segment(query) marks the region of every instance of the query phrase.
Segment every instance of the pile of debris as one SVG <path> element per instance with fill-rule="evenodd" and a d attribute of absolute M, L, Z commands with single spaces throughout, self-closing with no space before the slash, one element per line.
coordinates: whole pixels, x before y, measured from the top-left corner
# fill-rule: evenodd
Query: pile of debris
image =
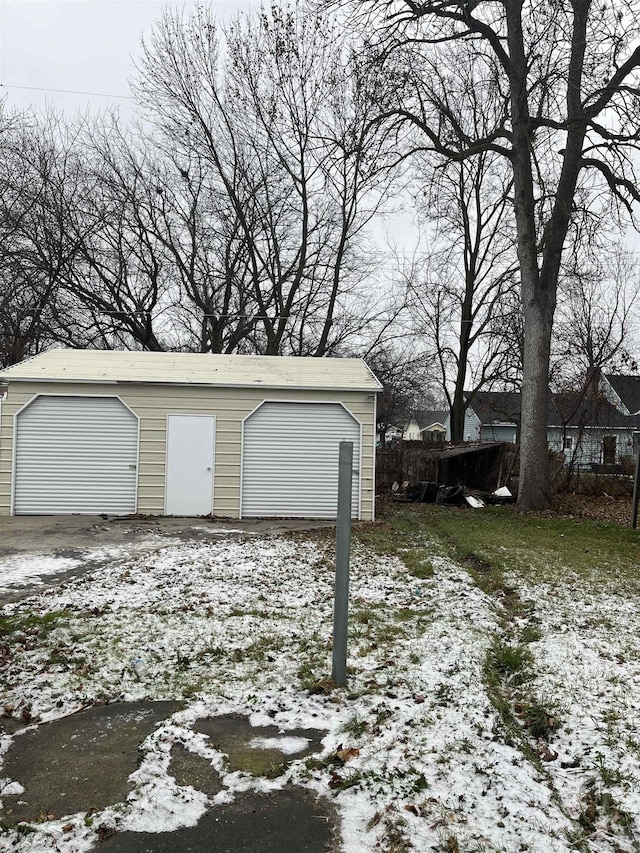
<path fill-rule="evenodd" d="M 470 490 L 461 485 L 448 486 L 438 484 L 432 481 L 420 481 L 411 485 L 406 481 L 400 486 L 397 482 L 392 485 L 393 499 L 398 502 L 425 503 L 433 503 L 441 505 L 467 505 L 474 508 L 481 508 L 488 504 L 501 504 L 514 503 L 516 499 L 510 490 L 505 485 L 491 492 L 486 492 L 478 490 Z"/>

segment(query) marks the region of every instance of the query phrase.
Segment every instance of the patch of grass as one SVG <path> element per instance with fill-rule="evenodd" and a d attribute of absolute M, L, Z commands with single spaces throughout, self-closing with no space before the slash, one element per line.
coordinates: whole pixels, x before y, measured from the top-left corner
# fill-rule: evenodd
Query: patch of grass
<path fill-rule="evenodd" d="M 604 816 L 607 824 L 607 830 L 611 832 L 617 829 L 632 834 L 633 818 L 616 804 L 610 792 L 604 791 L 598 787 L 595 779 L 590 779 L 585 786 L 581 798 L 581 810 L 577 821 L 583 833 L 576 838 L 580 841 L 592 834 L 602 825 Z M 619 849 L 616 845 L 615 849 Z"/>
<path fill-rule="evenodd" d="M 363 625 L 369 625 L 377 621 L 378 617 L 373 607 L 369 607 L 362 609 L 354 609 L 350 615 L 350 622 Z"/>
<path fill-rule="evenodd" d="M 456 837 L 450 834 L 446 839 L 444 844 L 443 849 L 446 853 L 459 853 L 460 849 L 459 844 Z"/>
<path fill-rule="evenodd" d="M 478 512 L 460 508 L 422 504 L 416 505 L 389 506 L 385 510 L 384 521 L 368 534 L 360 530 L 358 536 L 368 538 L 367 545 L 386 549 L 382 553 L 394 553 L 407 562 L 400 548 L 408 542 L 420 553 L 420 545 L 427 539 L 436 543 L 458 561 L 466 564 L 473 573 L 489 575 L 513 570 L 534 582 L 564 582 L 568 571 L 585 580 L 603 580 L 610 570 L 620 591 L 624 588 L 638 591 L 640 584 L 636 566 L 640 558 L 640 538 L 637 532 L 617 523 L 556 516 L 542 517 L 538 515 L 518 513 L 513 506 L 487 507 Z"/>
<path fill-rule="evenodd" d="M 399 814 L 394 806 L 389 805 L 384 809 L 376 812 L 366 826 L 370 830 L 379 826 L 382 830 L 380 840 L 376 846 L 386 853 L 408 853 L 414 849 L 406 834 L 406 820 Z"/>
<path fill-rule="evenodd" d="M 18 835 L 23 837 L 36 832 L 36 828 L 29 824 L 21 822 L 17 823 L 12 823 L 4 821 L 0 821 L 0 835 L 12 832 L 16 832 Z"/>
<path fill-rule="evenodd" d="M 191 657 L 188 655 L 183 653 L 178 649 L 176 652 L 176 671 L 186 671 L 191 667 L 192 661 Z"/>
<path fill-rule="evenodd" d="M 514 684 L 526 682 L 530 677 L 530 668 L 533 661 L 532 655 L 526 645 L 507 643 L 498 638 L 490 648 L 487 655 L 487 664 L 504 679 Z"/>
<path fill-rule="evenodd" d="M 339 729 L 340 733 L 352 735 L 354 737 L 359 737 L 367 731 L 368 727 L 367 721 L 355 713 L 354 715 L 344 722 Z"/>
<path fill-rule="evenodd" d="M 400 622 L 405 622 L 414 620 L 416 617 L 420 617 L 422 615 L 422 611 L 410 608 L 402 608 L 394 612 L 395 619 Z"/>
<path fill-rule="evenodd" d="M 431 559 L 426 557 L 418 550 L 412 549 L 401 556 L 411 575 L 419 579 L 428 579 L 434 577 L 434 568 Z"/>
<path fill-rule="evenodd" d="M 527 644 L 536 642 L 540 640 L 542 636 L 542 632 L 538 626 L 534 624 L 528 624 L 519 632 L 519 639 L 521 643 Z"/>
<path fill-rule="evenodd" d="M 387 642 L 391 642 L 397 638 L 407 638 L 407 632 L 403 624 L 385 622 L 379 624 L 376 628 L 375 632 L 372 632 L 373 638 L 378 644 Z"/>
<path fill-rule="evenodd" d="M 487 651 L 483 671 L 483 679 L 488 698 L 498 714 L 499 724 L 494 727 L 497 735 L 501 736 L 506 744 L 520 750 L 525 758 L 534 764 L 539 771 L 545 772 L 539 756 L 529 743 L 529 738 L 546 738 L 558 724 L 557 717 L 536 700 L 525 701 L 522 699 L 513 701 L 509 692 L 505 690 L 509 674 L 512 679 L 515 673 L 521 685 L 527 681 L 532 675 L 525 657 L 508 652 L 505 657 L 495 651 L 503 645 L 499 641 Z M 523 667 L 514 670 L 514 665 Z"/>
<path fill-rule="evenodd" d="M 621 786 L 632 784 L 636 789 L 639 780 L 631 774 L 625 772 L 618 766 L 612 766 L 607 764 L 604 756 L 600 753 L 597 753 L 593 763 L 598 772 L 603 783 L 606 787 Z"/>
<path fill-rule="evenodd" d="M 533 738 L 548 740 L 551 736 L 558 728 L 560 724 L 559 719 L 559 712 L 552 708 L 550 704 L 533 698 L 530 702 L 522 702 L 516 703 L 515 709 L 518 716 L 525 728 Z"/>
<path fill-rule="evenodd" d="M 42 614 L 33 613 L 27 614 L 17 614 L 12 616 L 4 617 L 0 616 L 0 636 L 5 636 L 17 633 L 28 635 L 36 635 L 41 638 L 45 636 L 62 623 L 68 619 L 69 614 L 65 611 L 53 611 L 53 612 Z"/>
<path fill-rule="evenodd" d="M 627 747 L 630 751 L 634 753 L 640 758 L 640 740 L 633 737 L 629 737 L 626 743 Z"/>
<path fill-rule="evenodd" d="M 355 540 L 380 555 L 387 555 L 394 556 L 402 562 L 412 576 L 422 580 L 431 578 L 434 574 L 434 567 L 431 559 L 433 547 L 426 553 L 425 548 L 431 541 L 428 532 L 415 527 L 410 517 L 399 512 L 393 514 L 388 521 L 364 527 L 354 528 L 353 535 Z"/>
<path fill-rule="evenodd" d="M 282 638 L 275 634 L 265 634 L 255 640 L 246 647 L 244 651 L 244 659 L 252 659 L 262 663 L 270 654 L 278 651 L 282 645 Z"/>
<path fill-rule="evenodd" d="M 226 657 L 227 651 L 223 648 L 219 646 L 211 646 L 203 649 L 196 654 L 196 658 L 199 662 L 204 661 L 220 660 Z"/>
<path fill-rule="evenodd" d="M 454 699 L 454 692 L 451 686 L 445 683 L 440 683 L 436 689 L 435 700 L 438 705 L 445 706 L 450 705 Z"/>
<path fill-rule="evenodd" d="M 307 691 L 313 695 L 332 693 L 337 687 L 336 683 L 331 678 L 317 674 L 322 667 L 314 665 L 312 662 L 306 661 L 298 669 L 297 674 L 300 684 L 300 688 Z"/>

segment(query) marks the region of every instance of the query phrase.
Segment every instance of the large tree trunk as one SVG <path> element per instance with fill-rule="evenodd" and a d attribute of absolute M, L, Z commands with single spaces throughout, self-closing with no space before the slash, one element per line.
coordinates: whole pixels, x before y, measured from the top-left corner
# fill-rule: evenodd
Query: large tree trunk
<path fill-rule="evenodd" d="M 512 144 L 512 164 L 514 180 L 514 212 L 516 222 L 525 331 L 524 339 L 521 421 L 521 437 L 518 509 L 524 511 L 548 508 L 551 500 L 547 443 L 547 405 L 551 334 L 555 303 L 557 276 L 552 285 L 542 282 L 539 268 L 536 227 L 527 82 L 527 63 L 522 26 L 522 0 L 508 0 L 506 7 L 510 62 L 511 113 L 513 129 Z"/>
<path fill-rule="evenodd" d="M 548 381 L 550 354 L 551 333 L 555 299 L 549 299 L 538 291 L 536 298 L 526 297 L 523 288 L 523 295 L 525 322 L 524 359 L 523 369 L 520 450 L 520 468 L 518 502 L 518 509 L 525 511 L 548 508 L 551 501 L 551 486 L 549 476 L 547 434 L 548 402 Z"/>
<path fill-rule="evenodd" d="M 586 125 L 581 103 L 581 83 L 589 5 L 589 0 L 573 3 L 574 21 L 567 86 L 567 121 L 566 142 L 561 171 L 552 211 L 542 235 L 542 267 L 538 267 L 538 251 L 535 228 L 529 109 L 527 98 L 527 65 L 522 27 L 522 0 L 508 0 L 506 4 L 510 66 L 511 112 L 513 128 L 512 160 L 514 176 L 514 209 L 517 226 L 523 307 L 525 324 L 522 394 L 520 468 L 518 509 L 525 511 L 548 508 L 551 503 L 551 486 L 549 474 L 547 436 L 548 384 L 552 323 L 556 305 L 557 286 L 563 248 L 568 229 L 582 154 Z"/>
<path fill-rule="evenodd" d="M 451 439 L 454 444 L 464 441 L 464 427 L 466 408 L 464 397 L 464 388 L 466 380 L 469 356 L 470 342 L 473 320 L 473 303 L 475 291 L 475 274 L 468 270 L 465 285 L 465 293 L 461 308 L 461 314 L 459 336 L 459 350 L 454 395 L 451 410 Z"/>
<path fill-rule="evenodd" d="M 451 437 L 452 443 L 461 443 L 464 439 L 464 427 L 466 407 L 463 395 L 463 390 L 460 383 L 456 383 L 454 398 L 452 402 L 450 413 Z"/>

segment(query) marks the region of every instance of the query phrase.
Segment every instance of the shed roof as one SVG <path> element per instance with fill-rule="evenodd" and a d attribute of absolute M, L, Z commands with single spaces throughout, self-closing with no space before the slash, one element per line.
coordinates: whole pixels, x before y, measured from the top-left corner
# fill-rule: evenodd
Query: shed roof
<path fill-rule="evenodd" d="M 0 379 L 7 381 L 52 381 L 70 383 L 146 383 L 230 387 L 258 387 L 287 389 L 346 390 L 378 391 L 382 387 L 363 359 L 357 358 L 329 358 L 177 353 L 161 352 L 54 349 L 29 359 L 0 372 Z"/>

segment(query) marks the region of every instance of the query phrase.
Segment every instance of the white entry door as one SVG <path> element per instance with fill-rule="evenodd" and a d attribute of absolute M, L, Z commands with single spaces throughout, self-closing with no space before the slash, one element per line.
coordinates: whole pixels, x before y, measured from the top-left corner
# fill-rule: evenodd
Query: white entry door
<path fill-rule="evenodd" d="M 170 515 L 181 515 L 192 516 L 210 514 L 213 509 L 213 490 L 215 434 L 215 418 L 210 416 L 188 415 L 169 415 L 167 427 L 167 450 L 165 514 Z"/>

